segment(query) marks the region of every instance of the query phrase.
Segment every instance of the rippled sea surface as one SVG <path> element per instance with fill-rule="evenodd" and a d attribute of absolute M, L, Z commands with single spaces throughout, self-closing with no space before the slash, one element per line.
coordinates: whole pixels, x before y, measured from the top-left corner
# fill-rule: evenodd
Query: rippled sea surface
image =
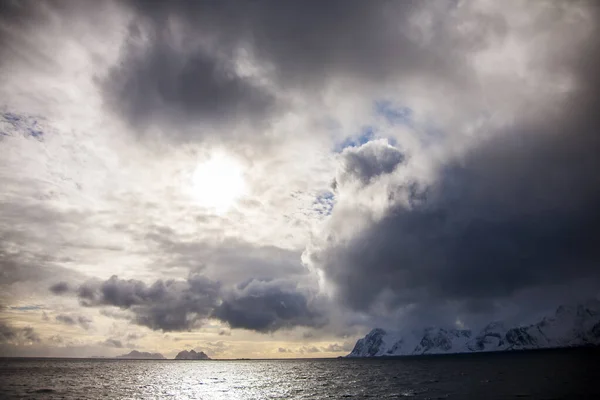
<path fill-rule="evenodd" d="M 121 398 L 134 399 L 173 398 L 178 399 L 324 399 L 350 398 L 485 399 L 528 398 L 543 399 L 600 398 L 600 353 L 589 349 L 533 352 L 420 357 L 393 359 L 254 360 L 250 361 L 159 361 L 92 359 L 0 359 L 0 398 L 91 399 Z"/>

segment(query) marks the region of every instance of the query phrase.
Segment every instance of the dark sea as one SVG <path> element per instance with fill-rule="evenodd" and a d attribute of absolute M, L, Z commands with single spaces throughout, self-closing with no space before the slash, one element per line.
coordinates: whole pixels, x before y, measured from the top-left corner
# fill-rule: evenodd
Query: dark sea
<path fill-rule="evenodd" d="M 165 398 L 180 399 L 378 399 L 399 398 L 422 399 L 600 399 L 600 351 L 588 349 L 563 350 L 378 359 L 253 360 L 247 361 L 162 361 L 94 359 L 0 359 L 0 397 L 4 399 L 161 399 Z"/>

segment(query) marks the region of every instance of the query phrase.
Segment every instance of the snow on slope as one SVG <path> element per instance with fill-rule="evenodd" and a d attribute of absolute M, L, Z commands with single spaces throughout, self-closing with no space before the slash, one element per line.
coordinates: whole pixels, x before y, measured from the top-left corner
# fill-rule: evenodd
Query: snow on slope
<path fill-rule="evenodd" d="M 374 329 L 363 338 L 358 340 L 354 348 L 348 357 L 365 357 L 456 353 L 517 350 L 594 345 L 600 345 L 600 301 L 594 299 L 575 306 L 560 306 L 553 316 L 544 318 L 540 322 L 525 326 L 507 327 L 501 322 L 490 323 L 475 336 L 468 330 L 433 328 L 403 333 L 391 333 L 379 328 Z"/>

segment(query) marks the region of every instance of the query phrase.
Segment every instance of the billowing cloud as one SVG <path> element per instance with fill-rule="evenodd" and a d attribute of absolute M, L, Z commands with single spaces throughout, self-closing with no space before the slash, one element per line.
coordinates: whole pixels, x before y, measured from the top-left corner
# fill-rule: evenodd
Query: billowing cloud
<path fill-rule="evenodd" d="M 82 304 L 87 307 L 113 306 L 132 311 L 135 316 L 134 322 L 152 329 L 168 331 L 187 330 L 195 326 L 198 321 L 208 317 L 218 302 L 219 284 L 197 275 L 192 275 L 185 281 L 170 280 L 166 281 L 159 280 L 150 286 L 141 281 L 131 279 L 126 280 L 113 276 L 105 281 L 90 281 L 83 284 L 77 289 L 77 294 Z"/>
<path fill-rule="evenodd" d="M 344 84 L 367 90 L 398 83 L 406 87 L 415 84 L 425 84 L 455 93 L 477 91 L 477 85 L 470 77 L 475 72 L 468 55 L 504 38 L 507 24 L 502 15 L 464 5 L 457 7 L 450 2 L 433 5 L 415 1 L 394 2 L 376 1 L 365 4 L 361 1 L 291 2 L 284 4 L 269 0 L 240 3 L 229 1 L 214 3 L 175 1 L 163 6 L 142 1 L 129 1 L 131 17 L 119 60 L 99 82 L 106 104 L 135 128 L 158 128 L 167 136 L 193 138 L 204 140 L 243 139 L 256 144 L 268 141 L 267 127 L 278 122 L 285 113 L 296 113 L 295 106 L 322 103 L 321 93 L 326 87 Z M 468 29 L 460 28 L 468 22 Z"/>
<path fill-rule="evenodd" d="M 184 120 L 191 120 L 199 124 L 204 122 L 223 123 L 236 118 L 244 119 L 255 118 L 266 113 L 274 104 L 273 96 L 248 77 L 239 76 L 232 54 L 218 54 L 223 50 L 198 41 L 194 36 L 197 32 L 191 31 L 189 26 L 174 24 L 165 26 L 160 23 L 151 24 L 140 22 L 130 25 L 130 35 L 122 50 L 122 59 L 108 74 L 103 85 L 108 102 L 136 128 L 149 126 L 153 123 L 165 122 L 171 124 Z M 171 130 L 170 135 L 178 134 Z"/>
<path fill-rule="evenodd" d="M 284 282 L 252 280 L 235 288 L 225 295 L 222 302 L 214 311 L 214 316 L 229 323 L 232 328 L 242 328 L 265 332 L 271 332 L 283 328 L 290 328 L 296 326 L 317 326 L 325 323 L 324 316 L 316 303 L 311 302 L 308 294 L 304 294 L 293 285 Z"/>
<path fill-rule="evenodd" d="M 310 293 L 305 293 L 294 284 L 284 281 L 260 281 L 252 280 L 229 290 L 222 290 L 220 283 L 208 279 L 198 274 L 191 274 L 186 281 L 178 280 L 159 280 L 151 285 L 132 279 L 126 280 L 113 276 L 106 281 L 92 280 L 85 282 L 73 291 L 84 307 L 100 307 L 111 306 L 132 312 L 133 316 L 132 322 L 154 330 L 171 331 L 183 331 L 198 327 L 209 318 L 216 318 L 228 324 L 232 328 L 241 328 L 263 332 L 272 332 L 277 330 L 299 326 L 321 326 L 327 321 L 317 304 L 318 300 L 313 301 Z M 77 323 L 84 326 L 80 320 L 66 315 L 59 315 L 55 319 L 66 324 L 73 325 Z M 62 287 L 67 285 L 63 281 L 52 285 Z"/>
<path fill-rule="evenodd" d="M 364 186 L 379 176 L 392 173 L 398 165 L 402 163 L 405 157 L 401 151 L 394 147 L 389 145 L 386 140 L 376 140 L 367 142 L 367 143 L 357 148 L 348 148 L 343 151 L 340 162 L 340 170 L 335 181 L 335 185 L 346 185 L 353 181 L 357 181 Z"/>
<path fill-rule="evenodd" d="M 356 310 L 369 311 L 382 302 L 392 307 L 450 302 L 465 303 L 462 312 L 514 296 L 523 291 L 559 285 L 577 285 L 583 281 L 587 281 L 586 293 L 578 292 L 572 296 L 593 295 L 600 287 L 600 275 L 597 267 L 600 255 L 595 239 L 600 233 L 600 215 L 596 206 L 600 200 L 600 181 L 596 172 L 600 167 L 595 149 L 599 149 L 600 120 L 595 108 L 600 100 L 600 81 L 594 70 L 600 66 L 598 40 L 586 42 L 585 53 L 569 66 L 582 86 L 580 90 L 568 97 L 552 115 L 526 115 L 470 149 L 462 156 L 450 159 L 439 167 L 432 181 L 416 186 L 409 182 L 388 180 L 387 197 L 411 200 L 393 202 L 383 216 L 347 240 L 323 241 L 310 256 L 334 286 L 340 301 Z M 351 206 L 353 191 L 338 200 L 346 206 L 332 217 L 341 221 L 360 208 Z M 327 237 L 335 239 L 337 226 L 333 223 Z M 409 163 L 400 167 L 409 172 L 416 167 Z M 546 296 L 548 302 L 556 300 Z"/>

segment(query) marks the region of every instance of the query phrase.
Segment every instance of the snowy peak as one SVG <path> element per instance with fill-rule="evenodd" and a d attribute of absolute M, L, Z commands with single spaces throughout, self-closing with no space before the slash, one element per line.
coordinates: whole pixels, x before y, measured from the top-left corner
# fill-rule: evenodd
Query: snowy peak
<path fill-rule="evenodd" d="M 462 349 L 471 337 L 471 330 L 464 330 L 435 328 L 431 328 L 426 330 L 421 340 L 412 353 L 415 354 L 436 354 L 450 352 L 454 350 L 458 351 Z"/>
<path fill-rule="evenodd" d="M 384 342 L 383 338 L 387 336 L 387 332 L 380 328 L 375 328 L 370 332 L 363 338 L 358 340 L 354 348 L 351 353 L 354 357 L 371 357 L 381 355 L 380 352 L 383 346 Z"/>
<path fill-rule="evenodd" d="M 504 346 L 505 340 L 504 340 L 507 330 L 502 322 L 496 321 L 487 325 L 473 340 L 469 341 L 466 345 L 467 350 L 472 351 L 481 351 L 492 348 L 497 349 Z"/>
<path fill-rule="evenodd" d="M 475 352 L 502 351 L 580 346 L 600 345 L 600 301 L 595 299 L 573 306 L 559 306 L 553 316 L 544 317 L 541 321 L 531 325 L 508 327 L 501 321 L 492 322 L 475 335 L 469 330 L 434 328 L 428 328 L 421 331 L 404 334 L 389 333 L 382 329 L 373 329 L 365 338 L 358 340 L 356 346 L 348 357 L 392 356 Z"/>
<path fill-rule="evenodd" d="M 467 330 L 432 328 L 428 328 L 421 331 L 415 331 L 400 333 L 389 333 L 382 329 L 378 328 L 373 330 L 362 339 L 358 340 L 353 350 L 349 356 L 354 357 L 390 356 L 399 355 L 428 354 L 436 354 L 449 352 L 454 350 L 457 351 L 463 348 L 471 336 L 471 331 Z"/>

